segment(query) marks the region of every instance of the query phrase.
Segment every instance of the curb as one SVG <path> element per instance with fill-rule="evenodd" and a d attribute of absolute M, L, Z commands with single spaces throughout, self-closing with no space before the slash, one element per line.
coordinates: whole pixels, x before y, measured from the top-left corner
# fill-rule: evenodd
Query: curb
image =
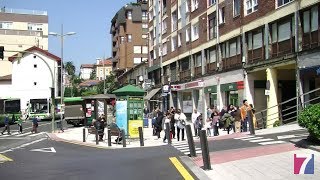
<path fill-rule="evenodd" d="M 304 148 L 310 149 L 315 151 L 320 152 L 320 145 L 317 146 L 313 145 L 305 139 L 293 139 L 289 140 L 289 141 L 299 147 Z"/>
<path fill-rule="evenodd" d="M 192 159 L 190 157 L 186 156 L 180 156 L 179 158 L 183 165 L 189 169 L 187 170 L 190 170 L 193 175 L 200 180 L 210 180 L 210 179 L 205 173 L 203 169 L 196 165 Z"/>

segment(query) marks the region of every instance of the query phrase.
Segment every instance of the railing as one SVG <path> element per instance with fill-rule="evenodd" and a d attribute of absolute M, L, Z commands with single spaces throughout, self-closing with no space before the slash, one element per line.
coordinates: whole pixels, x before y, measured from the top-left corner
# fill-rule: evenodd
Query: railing
<path fill-rule="evenodd" d="M 5 13 L 21 14 L 37 15 L 48 15 L 47 12 L 47 11 L 32 10 L 20 9 L 3 8 L 2 8 L 1 7 L 0 12 Z"/>
<path fill-rule="evenodd" d="M 297 98 L 297 97 L 292 98 L 286 101 L 280 103 L 267 109 L 262 110 L 258 112 L 254 112 L 257 120 L 257 125 L 259 129 L 262 129 L 270 127 L 275 126 L 275 124 L 272 124 L 272 126 L 268 125 L 268 121 L 275 122 L 279 121 L 278 122 L 279 125 L 287 124 L 292 123 L 297 121 L 298 116 L 299 112 L 309 105 L 309 104 L 313 104 L 320 103 L 320 88 L 318 88 L 310 91 L 301 95 Z M 268 110 L 271 111 L 275 111 L 268 114 Z M 296 110 L 299 109 L 299 111 Z"/>
<path fill-rule="evenodd" d="M 218 63 L 215 62 L 207 64 L 207 73 L 212 73 L 216 71 L 217 71 L 217 64 Z"/>
<path fill-rule="evenodd" d="M 200 77 L 202 74 L 202 67 L 201 66 L 199 67 L 195 67 L 195 77 Z"/>
<path fill-rule="evenodd" d="M 191 70 L 190 69 L 188 70 L 182 70 L 180 73 L 180 80 L 182 80 L 182 81 L 191 79 Z"/>
<path fill-rule="evenodd" d="M 42 31 L 38 31 L 24 30 L 18 30 L 4 29 L 0 29 L 0 34 L 5 35 L 12 35 L 27 36 L 36 36 L 40 37 L 44 34 L 43 33 Z"/>
<path fill-rule="evenodd" d="M 314 31 L 309 33 L 304 33 L 302 37 L 302 44 L 303 50 L 306 50 L 315 48 L 320 46 L 320 30 L 316 30 L 318 31 Z"/>

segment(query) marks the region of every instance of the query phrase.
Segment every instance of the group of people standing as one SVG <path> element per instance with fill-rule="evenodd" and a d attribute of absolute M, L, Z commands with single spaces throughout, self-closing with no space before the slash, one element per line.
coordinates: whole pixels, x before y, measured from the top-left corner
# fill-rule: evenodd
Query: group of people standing
<path fill-rule="evenodd" d="M 195 108 L 191 116 L 191 121 L 193 125 L 194 131 L 194 136 L 200 136 L 200 131 L 203 129 L 207 130 L 207 136 L 219 136 L 219 129 L 223 129 L 227 131 L 228 135 L 232 129 L 234 133 L 244 132 L 248 131 L 249 118 L 250 112 L 253 121 L 254 128 L 257 128 L 257 124 L 256 119 L 254 113 L 254 109 L 252 104 L 249 105 L 247 100 L 243 100 L 243 104 L 241 107 L 230 104 L 219 111 L 216 107 L 207 108 L 207 119 L 203 121 L 203 115 L 196 110 Z M 154 136 L 155 134 L 159 140 L 161 131 L 166 129 L 165 123 L 169 123 L 170 133 L 170 137 L 174 139 L 177 135 L 177 140 L 180 141 L 180 136 L 182 141 L 185 140 L 185 127 L 187 123 L 187 118 L 185 114 L 180 109 L 176 109 L 172 107 L 166 112 L 161 112 L 158 108 L 153 111 L 152 116 L 153 120 Z M 163 139 L 164 143 L 167 139 L 166 135 Z"/>

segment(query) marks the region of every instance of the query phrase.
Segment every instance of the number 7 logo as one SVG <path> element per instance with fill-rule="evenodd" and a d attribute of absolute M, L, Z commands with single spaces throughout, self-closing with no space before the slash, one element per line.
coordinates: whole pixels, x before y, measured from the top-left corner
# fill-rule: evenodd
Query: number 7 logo
<path fill-rule="evenodd" d="M 294 174 L 314 174 L 314 154 L 294 154 Z"/>

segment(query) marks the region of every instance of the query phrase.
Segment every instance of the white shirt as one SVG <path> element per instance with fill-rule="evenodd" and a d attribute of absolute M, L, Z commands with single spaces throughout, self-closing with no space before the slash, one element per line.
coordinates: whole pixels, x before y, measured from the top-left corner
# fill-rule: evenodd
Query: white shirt
<path fill-rule="evenodd" d="M 191 119 L 192 117 L 192 123 L 196 123 L 194 122 L 198 119 L 196 118 L 201 114 L 199 112 L 195 113 L 193 111 L 192 115 Z"/>

